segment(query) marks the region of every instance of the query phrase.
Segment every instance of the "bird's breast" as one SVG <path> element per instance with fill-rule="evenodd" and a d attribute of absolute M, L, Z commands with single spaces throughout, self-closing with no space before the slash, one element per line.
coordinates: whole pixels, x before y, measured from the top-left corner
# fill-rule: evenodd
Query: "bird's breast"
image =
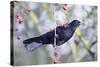
<path fill-rule="evenodd" d="M 64 30 L 61 30 L 57 31 L 57 39 L 59 40 L 63 40 L 64 39 L 66 35 Z"/>
<path fill-rule="evenodd" d="M 64 39 L 69 40 L 72 36 L 74 32 L 72 30 L 68 29 L 66 30 L 61 30 L 57 32 L 58 36 L 58 38 L 56 39 L 63 41 Z"/>

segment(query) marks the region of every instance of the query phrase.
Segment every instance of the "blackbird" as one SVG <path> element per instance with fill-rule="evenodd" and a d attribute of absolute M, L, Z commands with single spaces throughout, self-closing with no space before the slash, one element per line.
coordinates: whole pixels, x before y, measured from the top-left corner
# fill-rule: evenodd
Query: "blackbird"
<path fill-rule="evenodd" d="M 24 44 L 26 49 L 30 52 L 31 52 L 40 47 L 47 44 L 52 44 L 53 46 L 54 42 L 55 34 L 55 29 L 54 29 L 50 31 L 37 37 L 30 38 L 23 41 Z M 56 40 L 56 45 L 59 46 L 63 44 L 69 40 L 73 35 L 76 29 L 80 24 L 80 21 L 76 20 L 74 20 L 68 24 L 63 25 L 65 26 L 60 26 L 56 27 L 56 35 L 57 33 Z"/>

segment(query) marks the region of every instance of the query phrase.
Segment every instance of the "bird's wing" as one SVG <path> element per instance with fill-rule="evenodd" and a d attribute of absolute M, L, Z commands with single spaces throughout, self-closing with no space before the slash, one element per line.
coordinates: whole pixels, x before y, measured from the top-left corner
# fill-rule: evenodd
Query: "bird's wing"
<path fill-rule="evenodd" d="M 23 41 L 24 44 L 26 49 L 30 52 L 33 51 L 38 48 L 42 46 L 44 45 L 42 44 L 49 44 L 54 41 L 52 41 L 53 39 L 53 35 L 54 35 L 53 31 L 49 31 L 51 32 L 48 32 L 38 37 L 35 37 L 27 39 Z"/>

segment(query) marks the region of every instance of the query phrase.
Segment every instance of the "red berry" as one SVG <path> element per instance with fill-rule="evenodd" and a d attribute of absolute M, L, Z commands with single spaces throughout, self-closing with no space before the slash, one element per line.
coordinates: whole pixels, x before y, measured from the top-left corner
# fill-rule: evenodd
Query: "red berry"
<path fill-rule="evenodd" d="M 28 12 L 31 12 L 31 9 L 27 9 Z"/>
<path fill-rule="evenodd" d="M 66 10 L 67 10 L 67 4 L 64 4 L 63 9 Z"/>
<path fill-rule="evenodd" d="M 54 60 L 53 63 L 54 64 L 58 64 L 62 62 L 58 60 Z"/>
<path fill-rule="evenodd" d="M 63 9 L 66 10 L 68 9 L 64 6 Z"/>
<path fill-rule="evenodd" d="M 67 4 L 63 4 L 66 6 L 67 6 Z"/>
<path fill-rule="evenodd" d="M 58 53 L 56 52 L 54 52 L 55 57 L 59 56 L 58 55 Z"/>
<path fill-rule="evenodd" d="M 54 61 L 53 63 L 56 64 L 58 63 Z"/>
<path fill-rule="evenodd" d="M 21 19 L 19 19 L 19 24 L 22 24 L 23 20 Z"/>
<path fill-rule="evenodd" d="M 18 12 L 16 15 L 17 20 L 19 18 L 20 14 Z"/>

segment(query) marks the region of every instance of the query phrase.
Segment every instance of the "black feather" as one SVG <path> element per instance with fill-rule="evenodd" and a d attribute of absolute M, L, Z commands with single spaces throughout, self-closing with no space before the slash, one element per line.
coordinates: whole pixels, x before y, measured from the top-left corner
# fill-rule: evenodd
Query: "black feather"
<path fill-rule="evenodd" d="M 73 35 L 76 29 L 80 24 L 80 21 L 76 20 L 73 20 L 71 23 L 67 24 L 65 25 L 67 26 L 58 26 L 56 29 L 56 33 L 58 36 L 56 38 L 56 45 L 60 46 L 61 45 L 68 41 Z M 31 45 L 29 44 L 36 42 L 37 43 L 41 43 L 42 45 L 45 44 L 54 44 L 54 39 L 55 35 L 54 37 L 55 33 L 55 30 L 51 30 L 53 31 L 50 31 L 40 36 L 31 38 L 28 39 L 23 41 L 23 42 L 26 46 L 25 47 L 27 47 L 27 45 Z M 32 46 L 34 49 L 36 48 Z M 34 44 L 35 46 L 37 45 L 35 44 Z M 39 46 L 40 46 L 40 45 L 39 44 Z"/>

